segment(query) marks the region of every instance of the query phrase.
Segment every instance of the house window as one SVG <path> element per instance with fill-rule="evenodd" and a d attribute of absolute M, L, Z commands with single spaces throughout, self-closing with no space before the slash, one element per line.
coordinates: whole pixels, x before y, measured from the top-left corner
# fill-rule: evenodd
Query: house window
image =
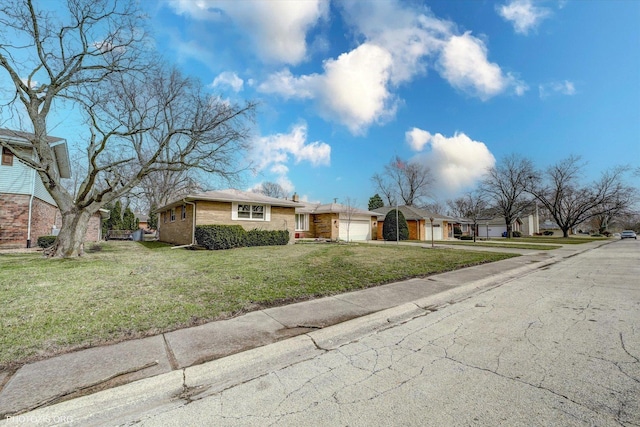
<path fill-rule="evenodd" d="M 265 220 L 265 205 L 238 204 L 237 209 L 237 219 L 244 219 L 261 220 L 261 221 Z"/>
<path fill-rule="evenodd" d="M 181 208 L 181 220 L 185 220 L 186 218 L 186 207 L 184 204 Z"/>
<path fill-rule="evenodd" d="M 309 215 L 307 214 L 296 214 L 295 217 L 295 230 L 298 231 L 308 231 L 309 229 Z"/>
<path fill-rule="evenodd" d="M 162 213 L 163 219 L 165 224 L 166 223 L 168 222 L 168 218 L 169 216 L 168 211 L 166 211 Z"/>
<path fill-rule="evenodd" d="M 170 221 L 173 222 L 175 221 L 176 217 L 176 215 L 175 208 L 172 208 L 170 212 Z"/>
<path fill-rule="evenodd" d="M 12 166 L 13 164 L 13 155 L 7 148 L 3 147 L 2 150 L 2 157 L 1 164 L 5 166 Z"/>

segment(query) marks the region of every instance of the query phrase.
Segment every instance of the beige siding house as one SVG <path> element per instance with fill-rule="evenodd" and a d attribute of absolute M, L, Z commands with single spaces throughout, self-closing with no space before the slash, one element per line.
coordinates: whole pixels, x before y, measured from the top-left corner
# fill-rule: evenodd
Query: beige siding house
<path fill-rule="evenodd" d="M 294 243 L 295 215 L 295 209 L 298 204 L 292 201 L 274 198 L 255 193 L 231 189 L 226 190 L 214 191 L 185 196 L 157 210 L 159 214 L 158 229 L 160 241 L 177 245 L 189 245 L 196 244 L 194 234 L 196 225 L 240 225 L 246 230 L 258 229 L 265 230 L 288 230 L 290 237 L 290 243 Z"/>

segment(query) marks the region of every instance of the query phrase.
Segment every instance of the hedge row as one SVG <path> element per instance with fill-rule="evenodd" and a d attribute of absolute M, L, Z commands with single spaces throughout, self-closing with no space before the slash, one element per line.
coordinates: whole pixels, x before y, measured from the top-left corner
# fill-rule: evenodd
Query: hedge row
<path fill-rule="evenodd" d="M 211 250 L 228 249 L 241 247 L 262 246 L 285 245 L 289 243 L 289 232 L 286 230 L 261 230 L 255 229 L 248 231 L 244 230 L 241 225 L 205 225 L 201 226 L 196 226 L 195 235 L 196 240 L 199 245 Z"/>
<path fill-rule="evenodd" d="M 42 236 L 38 237 L 37 241 L 37 245 L 42 248 L 47 248 L 53 245 L 57 237 L 52 235 L 44 235 L 46 236 Z"/>

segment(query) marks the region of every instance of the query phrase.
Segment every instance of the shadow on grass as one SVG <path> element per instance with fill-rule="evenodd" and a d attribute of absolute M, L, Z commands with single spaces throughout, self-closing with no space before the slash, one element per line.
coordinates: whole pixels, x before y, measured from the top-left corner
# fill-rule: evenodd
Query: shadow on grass
<path fill-rule="evenodd" d="M 138 244 L 150 250 L 156 250 L 167 249 L 171 247 L 172 246 L 166 243 L 155 241 L 148 241 L 146 242 L 135 242 Z"/>

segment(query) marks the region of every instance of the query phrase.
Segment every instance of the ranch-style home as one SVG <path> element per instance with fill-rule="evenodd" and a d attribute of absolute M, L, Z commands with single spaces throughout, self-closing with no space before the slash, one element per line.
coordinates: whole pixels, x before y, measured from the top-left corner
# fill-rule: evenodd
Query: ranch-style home
<path fill-rule="evenodd" d="M 299 202 L 299 207 L 296 208 L 296 219 L 295 238 L 300 239 L 322 239 L 334 241 L 340 240 L 347 241 L 361 241 L 377 239 L 377 213 L 336 203 L 325 204 L 304 202 Z M 293 195 L 293 200 L 298 201 L 297 195 Z"/>
<path fill-rule="evenodd" d="M 13 151 L 27 153 L 35 159 L 35 154 L 29 142 L 35 135 L 29 133 L 0 128 L 0 146 L 2 153 L 0 164 L 0 248 L 15 248 L 35 246 L 37 240 L 40 236 L 57 234 L 61 225 L 61 218 L 59 210 L 55 202 L 45 188 L 39 176 L 35 170 L 18 160 Z M 55 166 L 62 178 L 70 178 L 71 174 L 67 144 L 66 140 L 56 137 L 48 137 L 47 141 L 54 150 Z M 90 221 L 86 237 L 87 241 L 100 241 L 101 219 L 100 214 L 96 214 Z"/>
<path fill-rule="evenodd" d="M 437 214 L 413 206 L 403 205 L 398 207 L 407 222 L 409 234 L 409 240 L 430 241 L 432 238 L 432 229 L 433 231 L 433 240 L 443 240 L 454 237 L 454 226 L 459 222 L 454 218 Z M 378 240 L 384 239 L 382 232 L 386 214 L 397 207 L 384 206 L 373 210 L 378 213 Z M 433 218 L 433 228 L 431 222 L 431 218 Z"/>
<path fill-rule="evenodd" d="M 180 198 L 158 209 L 159 216 L 158 225 L 159 240 L 168 243 L 187 246 L 196 244 L 195 237 L 195 227 L 201 225 L 240 225 L 246 230 L 258 229 L 267 230 L 289 230 L 290 243 L 294 243 L 295 215 L 295 208 L 300 205 L 293 201 L 269 197 L 258 193 L 248 192 L 232 189 L 227 189 L 190 195 Z"/>

